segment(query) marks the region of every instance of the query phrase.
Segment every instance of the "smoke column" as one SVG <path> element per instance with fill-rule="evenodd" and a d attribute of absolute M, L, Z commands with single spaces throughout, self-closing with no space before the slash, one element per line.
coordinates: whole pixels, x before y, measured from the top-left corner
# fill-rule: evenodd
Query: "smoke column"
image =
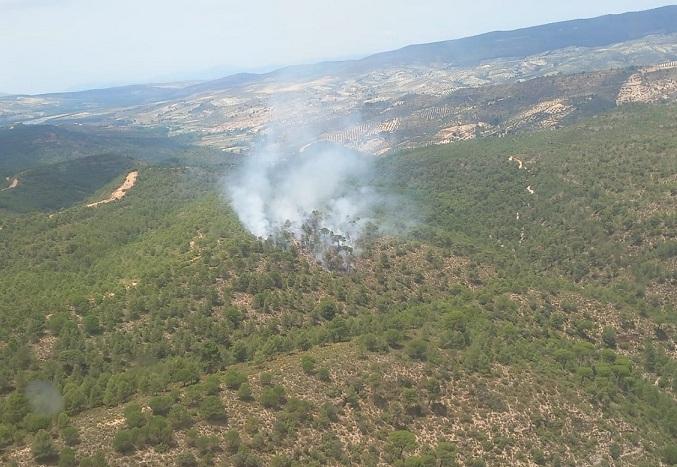
<path fill-rule="evenodd" d="M 56 414 L 63 410 L 64 402 L 59 390 L 50 381 L 34 380 L 29 383 L 25 390 L 25 394 L 29 402 L 34 413 L 45 416 L 51 416 Z"/>
<path fill-rule="evenodd" d="M 262 133 L 262 139 L 236 172 L 226 180 L 225 191 L 242 224 L 255 236 L 288 244 L 290 239 L 326 266 L 349 266 L 350 257 L 359 252 L 359 244 L 366 231 L 393 234 L 403 230 L 402 217 L 410 224 L 413 216 L 403 216 L 402 209 L 404 204 L 401 199 L 383 193 L 373 186 L 375 157 L 323 142 L 323 135 L 330 131 L 321 106 L 307 104 L 314 97 L 302 91 L 287 92 L 282 85 L 269 99 L 270 122 Z M 359 126 L 359 114 L 331 115 L 333 130 Z M 391 215 L 396 209 L 399 215 Z"/>
<path fill-rule="evenodd" d="M 305 240 L 312 230 L 325 232 L 319 242 L 352 249 L 367 223 L 371 221 L 375 206 L 379 199 L 375 191 L 365 183 L 370 167 L 370 156 L 361 155 L 335 146 L 324 145 L 319 149 L 284 156 L 277 144 L 268 144 L 248 158 L 241 169 L 227 183 L 227 190 L 234 209 L 243 225 L 257 237 L 274 239 L 284 233 L 289 233 L 298 241 Z M 313 247 L 320 261 L 325 249 L 317 246 L 317 237 Z"/>

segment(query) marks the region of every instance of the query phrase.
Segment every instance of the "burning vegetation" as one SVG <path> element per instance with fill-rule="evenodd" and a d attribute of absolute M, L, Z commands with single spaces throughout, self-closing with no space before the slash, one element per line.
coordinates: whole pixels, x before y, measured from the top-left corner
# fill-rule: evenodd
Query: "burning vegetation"
<path fill-rule="evenodd" d="M 256 237 L 268 240 L 282 248 L 295 248 L 329 270 L 346 272 L 353 269 L 354 258 L 360 251 L 359 244 L 366 233 L 379 231 L 383 225 L 389 224 L 385 207 L 391 204 L 391 198 L 370 185 L 373 158 L 335 145 L 316 145 L 305 151 L 286 155 L 276 144 L 267 144 L 248 158 L 235 175 L 228 180 L 227 189 L 231 203 L 242 224 Z"/>

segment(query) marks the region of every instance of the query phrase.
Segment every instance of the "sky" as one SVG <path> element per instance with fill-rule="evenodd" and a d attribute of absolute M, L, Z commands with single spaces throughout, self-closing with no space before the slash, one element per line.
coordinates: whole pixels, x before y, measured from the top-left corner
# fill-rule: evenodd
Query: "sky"
<path fill-rule="evenodd" d="M 411 44 L 458 38 L 495 30 L 506 30 L 569 19 L 599 16 L 603 14 L 642 10 L 675 3 L 649 0 L 474 0 L 463 1 L 443 0 L 243 0 L 0 0 L 0 93 L 39 93 L 93 88 L 127 84 L 215 78 L 240 71 L 265 71 L 279 66 L 335 59 L 354 58 Z"/>

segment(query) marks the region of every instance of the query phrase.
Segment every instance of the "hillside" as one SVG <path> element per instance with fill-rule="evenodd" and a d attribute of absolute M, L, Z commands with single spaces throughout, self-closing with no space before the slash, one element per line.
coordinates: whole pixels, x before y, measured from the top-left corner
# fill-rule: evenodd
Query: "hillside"
<path fill-rule="evenodd" d="M 182 141 L 167 138 L 167 131 L 144 129 L 120 129 L 89 127 L 78 125 L 17 125 L 0 128 L 0 177 L 13 177 L 24 170 L 71 161 L 108 152 L 114 152 L 120 155 L 146 160 L 159 161 L 173 157 L 182 150 Z"/>
<path fill-rule="evenodd" d="M 48 216 L 39 211 L 0 217 L 0 361 L 0 463 L 32 466 L 35 462 L 89 465 L 350 465 L 667 465 L 677 462 L 676 265 L 675 171 L 677 107 L 673 104 L 628 104 L 616 109 L 611 90 L 594 107 L 612 110 L 594 117 L 564 120 L 559 128 L 400 151 L 379 160 L 372 184 L 413 206 L 412 229 L 365 237 L 351 271 L 337 271 L 320 265 L 299 245 L 257 239 L 246 232 L 224 196 L 224 179 L 243 161 L 237 157 L 219 158 L 199 147 L 183 147 L 160 165 L 150 161 L 138 166 L 138 180 L 121 201 L 88 208 L 85 203 L 103 198 L 121 182 L 119 177 L 88 199 Z M 544 78 L 533 89 L 537 99 L 550 99 L 553 87 L 567 88 L 566 81 Z M 626 82 L 625 71 L 599 74 L 610 87 Z M 519 83 L 509 92 L 519 104 Z"/>
<path fill-rule="evenodd" d="M 115 178 L 133 167 L 134 161 L 129 158 L 122 157 L 112 154 L 105 154 L 81 158 L 76 160 L 47 165 L 23 171 L 12 178 L 12 183 L 7 188 L 0 192 L 0 210 L 4 210 L 16 212 L 28 212 L 36 210 L 55 210 L 68 207 L 87 198 Z"/>

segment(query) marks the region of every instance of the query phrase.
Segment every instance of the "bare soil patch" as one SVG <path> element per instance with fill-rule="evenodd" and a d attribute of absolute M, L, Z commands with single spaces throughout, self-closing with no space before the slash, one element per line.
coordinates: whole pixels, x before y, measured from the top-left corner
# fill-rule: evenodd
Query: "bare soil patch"
<path fill-rule="evenodd" d="M 110 197 L 100 201 L 88 204 L 87 203 L 87 207 L 96 207 L 102 204 L 108 203 L 122 199 L 131 188 L 133 188 L 135 184 L 138 177 L 138 171 L 135 170 L 129 173 L 126 177 L 122 184 L 112 193 Z"/>
<path fill-rule="evenodd" d="M 16 188 L 19 184 L 19 180 L 18 177 L 7 177 L 7 182 L 8 180 L 9 184 L 6 188 L 0 189 L 0 192 Z"/>

